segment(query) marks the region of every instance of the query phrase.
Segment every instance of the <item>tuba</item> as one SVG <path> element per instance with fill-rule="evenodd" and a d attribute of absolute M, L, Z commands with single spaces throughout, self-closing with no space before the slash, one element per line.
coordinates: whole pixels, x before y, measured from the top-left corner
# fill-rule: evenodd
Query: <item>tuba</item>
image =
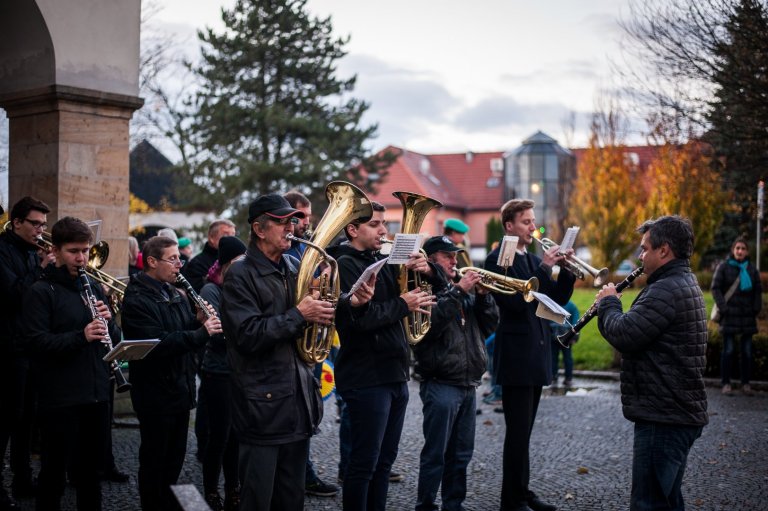
<path fill-rule="evenodd" d="M 324 250 L 346 225 L 358 219 L 373 217 L 371 202 L 360 189 L 349 183 L 335 180 L 327 185 L 326 190 L 329 206 L 313 233 L 309 241 L 287 234 L 286 239 L 306 244 L 307 248 L 302 255 L 298 276 L 296 294 L 296 304 L 300 303 L 305 296 L 315 290 L 319 291 L 319 298 L 336 305 L 340 294 L 340 285 L 337 261 Z M 327 357 L 333 344 L 335 326 L 313 323 L 305 328 L 303 337 L 297 340 L 299 356 L 308 365 L 324 362 Z M 330 272 L 322 272 L 316 280 L 315 273 L 322 262 L 330 266 Z"/>
<path fill-rule="evenodd" d="M 535 298 L 532 293 L 538 291 L 539 282 L 537 278 L 533 277 L 527 281 L 510 277 L 476 267 L 465 267 L 457 269 L 458 274 L 463 277 L 468 270 L 479 274 L 481 278 L 479 285 L 493 292 L 510 295 L 518 293 L 522 294 L 525 301 L 530 303 Z"/>
<path fill-rule="evenodd" d="M 563 268 L 571 273 L 577 278 L 581 280 L 585 279 L 585 273 L 589 273 L 593 278 L 593 287 L 600 287 L 607 282 L 610 273 L 609 269 L 605 267 L 599 270 L 591 266 L 581 259 L 572 254 L 560 264 Z M 533 239 L 539 242 L 545 251 L 557 244 L 549 238 L 540 239 L 534 236 Z"/>
<path fill-rule="evenodd" d="M 401 228 L 401 232 L 407 234 L 417 234 L 428 213 L 435 207 L 442 207 L 442 203 L 426 196 L 410 192 L 394 192 L 391 194 L 400 200 L 403 208 L 403 214 Z M 419 312 L 410 312 L 403 320 L 403 324 L 409 344 L 416 344 L 422 340 L 431 326 L 431 319 L 429 315 Z M 401 293 L 405 293 L 418 288 L 431 294 L 431 286 L 427 283 L 422 281 L 421 275 L 417 272 L 409 271 L 402 265 L 399 272 L 398 281 Z"/>

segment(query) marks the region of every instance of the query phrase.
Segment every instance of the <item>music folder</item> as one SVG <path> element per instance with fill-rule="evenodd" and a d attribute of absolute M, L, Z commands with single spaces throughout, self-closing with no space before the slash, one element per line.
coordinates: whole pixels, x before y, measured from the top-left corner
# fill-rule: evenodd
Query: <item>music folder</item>
<path fill-rule="evenodd" d="M 139 360 L 145 357 L 160 341 L 159 339 L 147 339 L 143 340 L 123 340 L 111 349 L 103 358 L 104 361 L 110 362 L 114 360 L 123 361 Z"/>

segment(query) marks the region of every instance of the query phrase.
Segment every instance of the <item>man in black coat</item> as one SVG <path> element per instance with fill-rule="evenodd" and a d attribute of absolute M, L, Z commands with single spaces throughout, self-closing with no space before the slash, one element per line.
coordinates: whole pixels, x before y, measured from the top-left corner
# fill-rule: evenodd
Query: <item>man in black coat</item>
<path fill-rule="evenodd" d="M 494 367 L 498 368 L 497 383 L 502 386 L 502 399 L 506 429 L 504 444 L 501 511 L 554 511 L 556 507 L 541 500 L 529 489 L 530 473 L 529 451 L 531 435 L 543 386 L 549 385 L 552 380 L 552 370 L 549 322 L 536 316 L 537 303 L 525 301 L 520 293 L 509 295 L 493 293 L 500 310 L 501 319 L 497 330 L 494 351 Z M 506 235 L 519 237 L 512 267 L 504 268 L 497 264 L 500 247 L 490 253 L 485 262 L 485 270 L 526 281 L 533 277 L 539 280 L 539 291 L 564 306 L 573 292 L 574 275 L 561 270 L 556 281 L 551 278 L 552 268 L 571 253 L 561 254 L 559 246 L 553 246 L 540 258 L 526 250 L 532 243 L 536 227 L 533 201 L 525 199 L 512 199 L 501 208 L 501 220 Z"/>
<path fill-rule="evenodd" d="M 224 278 L 221 310 L 232 378 L 233 424 L 239 441 L 240 509 L 263 511 L 273 510 L 300 511 L 304 508 L 305 474 L 310 436 L 316 432 L 323 413 L 319 385 L 310 368 L 299 357 L 297 343 L 309 323 L 330 324 L 335 313 L 330 302 L 308 295 L 296 301 L 297 271 L 294 259 L 284 255 L 291 243 L 285 236 L 293 232 L 295 216 L 304 216 L 277 193 L 258 196 L 249 207 L 250 240 L 246 258 L 233 263 Z"/>
<path fill-rule="evenodd" d="M 487 288 L 478 285 L 481 276 L 469 270 L 462 278 L 456 269 L 459 248 L 447 236 L 435 236 L 426 241 L 423 248 L 436 269 L 450 283 L 437 296 L 437 303 L 431 310 L 431 327 L 422 340 L 413 347 L 416 358 L 415 371 L 421 376 L 420 395 L 423 405 L 423 422 L 424 444 L 420 458 L 416 511 L 436 511 L 435 499 L 442 482 L 442 509 L 446 511 L 460 511 L 466 496 L 466 469 L 472 457 L 474 446 L 476 415 L 475 394 L 487 365 L 487 358 L 484 341 L 496 328 L 499 318 L 498 309 Z"/>
<path fill-rule="evenodd" d="M 24 345 L 34 365 L 38 391 L 38 415 L 41 428 L 41 467 L 36 510 L 58 510 L 65 487 L 65 473 L 69 468 L 76 484 L 78 510 L 101 510 L 101 490 L 98 472 L 102 465 L 107 438 L 109 418 L 110 372 L 108 364 L 102 359 L 111 346 L 103 346 L 107 336 L 119 340 L 120 332 L 112 320 L 99 285 L 91 283 L 92 292 L 99 300 L 94 304 L 99 316 L 107 320 L 108 330 L 103 321 L 95 318 L 85 300 L 82 283 L 78 277 L 78 269 L 87 265 L 92 232 L 85 223 L 73 217 L 64 217 L 53 226 L 51 233 L 56 264 L 47 266 L 42 279 L 38 281 L 25 293 L 22 318 Z"/>
<path fill-rule="evenodd" d="M 145 358 L 129 362 L 132 404 L 139 420 L 141 441 L 139 452 L 139 470 L 138 479 L 142 510 L 162 510 L 173 509 L 175 500 L 169 486 L 176 484 L 184 462 L 190 410 L 195 407 L 195 386 L 196 363 L 194 352 L 203 347 L 211 335 L 222 333 L 220 320 L 214 315 L 206 319 L 201 310 L 196 317 L 187 299 L 173 286 L 182 265 L 176 240 L 161 236 L 156 236 L 147 241 L 143 251 L 145 272 L 134 275 L 126 290 L 122 308 L 122 324 L 126 339 L 159 339 L 160 341 Z"/>
<path fill-rule="evenodd" d="M 37 252 L 41 249 L 35 242 L 45 230 L 49 208 L 45 203 L 28 196 L 18 201 L 11 209 L 9 226 L 0 233 L 0 453 L 3 460 L 10 438 L 11 446 L 11 467 L 14 473 L 12 488 L 16 497 L 30 496 L 33 490 L 30 464 L 29 441 L 30 422 L 32 411 L 33 393 L 28 385 L 29 360 L 23 352 L 19 341 L 23 294 L 37 280 L 48 265 L 55 262 L 53 253 L 48 253 L 41 259 Z M 13 509 L 15 505 L 5 492 L 4 488 L 0 487 L 0 510 Z"/>
<path fill-rule="evenodd" d="M 693 251 L 693 232 L 689 220 L 676 216 L 666 216 L 643 223 L 638 229 L 642 235 L 640 259 L 648 279 L 646 285 L 626 313 L 622 313 L 622 306 L 613 284 L 606 284 L 598 294 L 598 327 L 605 339 L 622 354 L 621 371 L 622 412 L 626 418 L 634 423 L 633 469 L 630 511 L 684 509 L 681 486 L 689 450 L 708 422 L 707 399 L 703 381 L 708 333 L 706 312 L 702 291 L 690 267 L 689 259 Z"/>
<path fill-rule="evenodd" d="M 205 279 L 209 270 L 217 260 L 218 254 L 218 244 L 220 239 L 225 236 L 236 236 L 236 231 L 234 223 L 229 220 L 221 219 L 211 223 L 208 230 L 207 241 L 202 251 L 194 257 L 182 267 L 181 273 L 198 293 L 205 283 Z"/>

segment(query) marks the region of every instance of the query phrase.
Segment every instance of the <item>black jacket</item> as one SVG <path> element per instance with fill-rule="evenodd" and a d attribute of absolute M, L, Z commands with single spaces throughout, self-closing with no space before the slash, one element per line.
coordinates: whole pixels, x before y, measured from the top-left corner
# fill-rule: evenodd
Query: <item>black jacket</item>
<path fill-rule="evenodd" d="M 431 328 L 422 340 L 413 347 L 416 358 L 416 371 L 425 379 L 433 379 L 439 382 L 453 385 L 476 386 L 480 385 L 482 376 L 486 369 L 487 363 L 485 340 L 496 329 L 499 319 L 498 309 L 492 295 L 467 294 L 457 286 L 451 285 L 437 295 L 437 305 L 432 307 Z"/>
<path fill-rule="evenodd" d="M 58 268 L 51 265 L 46 268 L 42 279 L 38 281 L 25 293 L 22 306 L 23 344 L 36 370 L 32 374 L 36 375 L 38 389 L 38 409 L 43 410 L 108 401 L 110 391 L 109 381 L 110 375 L 109 365 L 102 359 L 109 349 L 99 341 L 87 342 L 83 329 L 93 320 L 90 310 L 81 294 L 82 287 L 77 277 L 70 276 L 65 266 Z M 120 339 L 120 329 L 110 320 L 108 329 L 115 345 Z M 92 293 L 99 299 L 106 302 L 99 285 L 91 280 Z"/>
<path fill-rule="evenodd" d="M 202 252 L 194 257 L 182 267 L 181 273 L 189 282 L 195 291 L 199 293 L 206 281 L 207 273 L 218 257 L 218 250 L 206 242 Z"/>
<path fill-rule="evenodd" d="M 173 286 L 165 285 L 166 298 L 151 277 L 141 273 L 133 276 L 126 290 L 121 313 L 125 340 L 156 339 L 161 340 L 144 359 L 129 362 L 129 377 L 132 384 L 131 395 L 133 406 L 137 414 L 172 414 L 195 408 L 195 377 L 197 364 L 194 352 L 202 347 L 209 338 L 207 331 L 196 319 L 187 299 Z"/>
<path fill-rule="evenodd" d="M 230 371 L 229 363 L 227 359 L 226 350 L 226 341 L 223 334 L 217 334 L 210 337 L 205 346 L 204 352 L 202 357 L 201 368 L 205 372 L 224 375 L 228 375 Z M 221 298 L 222 290 L 220 286 L 212 282 L 207 282 L 200 291 L 200 296 L 211 305 L 220 317 L 221 315 Z"/>
<path fill-rule="evenodd" d="M 624 416 L 629 420 L 688 426 L 702 426 L 708 424 L 707 399 L 702 376 L 706 365 L 707 319 L 703 296 L 695 275 L 691 272 L 688 261 L 677 259 L 665 264 L 650 275 L 646 285 L 627 312 L 623 314 L 620 300 L 612 295 L 598 302 L 598 328 L 607 341 L 622 354 L 621 371 L 621 390 Z"/>
<path fill-rule="evenodd" d="M 739 267 L 731 266 L 727 261 L 720 264 L 715 271 L 711 288 L 713 297 L 720 311 L 722 319 L 719 324 L 719 331 L 724 334 L 754 334 L 758 332 L 756 318 L 762 307 L 762 290 L 759 272 L 750 262 L 746 268 L 752 281 L 752 290 L 742 292 L 738 286 L 726 305 L 725 295 L 738 277 L 740 273 Z"/>
<path fill-rule="evenodd" d="M 336 312 L 336 324 L 340 342 L 340 349 L 334 366 L 336 387 L 341 391 L 390 383 L 405 382 L 409 379 L 409 356 L 408 345 L 401 320 L 409 313 L 406 302 L 399 297 L 401 293 L 397 282 L 398 265 L 385 264 L 378 273 L 373 297 L 369 303 L 354 309 L 346 302 L 340 302 Z M 367 267 L 385 256 L 369 251 L 359 251 L 349 245 L 341 245 L 330 252 L 338 261 L 342 293 L 348 291 Z"/>
<path fill-rule="evenodd" d="M 289 443 L 307 438 L 314 433 L 322 417 L 323 408 L 318 383 L 309 367 L 298 356 L 297 341 L 307 325 L 295 304 L 297 269 L 292 259 L 284 255 L 279 269 L 251 242 L 244 259 L 232 264 L 225 275 L 222 292 L 221 315 L 227 346 L 227 355 L 231 369 L 233 423 L 240 442 L 264 445 Z"/>
<path fill-rule="evenodd" d="M 494 349 L 494 366 L 497 370 L 497 383 L 501 385 L 526 386 L 542 386 L 549 385 L 553 379 L 549 321 L 541 319 L 535 315 L 538 304 L 536 300 L 525 302 L 521 294 L 508 295 L 492 293 L 499 307 L 500 320 L 496 335 Z M 541 259 L 527 251 L 526 254 L 516 254 L 512 265 L 505 275 L 516 279 L 527 280 L 534 276 L 539 280 L 539 292 L 548 296 L 560 305 L 565 305 L 572 295 L 575 278 L 570 272 L 560 270 L 557 281 L 551 278 L 551 269 L 542 263 Z M 504 276 L 505 270 L 497 265 L 499 250 L 497 249 L 490 253 L 485 262 L 485 269 Z"/>
<path fill-rule="evenodd" d="M 4 356 L 20 349 L 18 335 L 21 330 L 21 315 L 22 299 L 24 292 L 32 286 L 42 275 L 42 270 L 37 252 L 37 247 L 29 244 L 9 229 L 0 234 L 0 356 Z"/>

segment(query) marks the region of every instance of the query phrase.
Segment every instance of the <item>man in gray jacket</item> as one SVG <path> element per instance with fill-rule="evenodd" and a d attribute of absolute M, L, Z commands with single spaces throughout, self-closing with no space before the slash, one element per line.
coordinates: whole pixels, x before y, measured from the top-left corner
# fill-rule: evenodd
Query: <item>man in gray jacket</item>
<path fill-rule="evenodd" d="M 613 284 L 607 284 L 598 294 L 598 328 L 607 341 L 622 354 L 621 371 L 621 386 L 623 413 L 626 418 L 635 423 L 632 484 L 630 507 L 631 511 L 684 509 L 681 486 L 689 450 L 708 422 L 707 399 L 702 376 L 705 366 L 707 336 L 706 313 L 702 292 L 688 262 L 693 250 L 694 235 L 689 221 L 679 216 L 666 216 L 644 222 L 638 229 L 642 236 L 640 257 L 648 283 L 625 314 Z"/>

